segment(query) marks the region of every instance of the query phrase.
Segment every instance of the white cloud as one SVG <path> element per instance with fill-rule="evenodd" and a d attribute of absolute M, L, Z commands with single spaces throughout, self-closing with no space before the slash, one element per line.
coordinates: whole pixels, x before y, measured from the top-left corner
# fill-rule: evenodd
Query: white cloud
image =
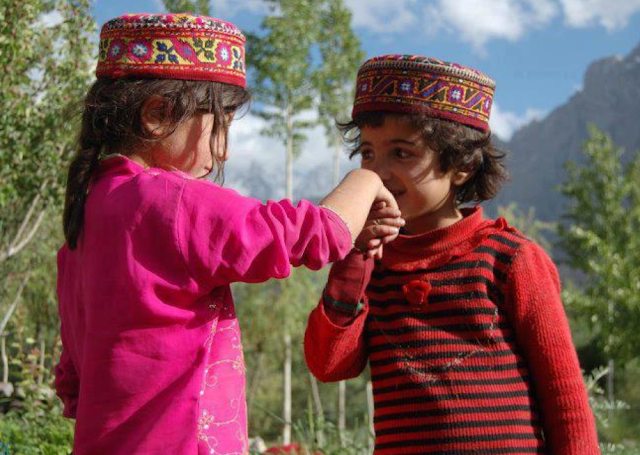
<path fill-rule="evenodd" d="M 241 11 L 248 11 L 253 13 L 264 14 L 268 12 L 269 8 L 266 1 L 260 0 L 210 0 L 211 14 L 216 17 L 226 18 L 234 15 Z"/>
<path fill-rule="evenodd" d="M 509 140 L 517 130 L 534 120 L 538 120 L 544 117 L 545 113 L 543 111 L 533 108 L 528 108 L 522 116 L 515 113 L 507 111 L 503 111 L 497 104 L 494 104 L 491 111 L 490 125 L 493 133 L 501 139 L 504 140 Z"/>
<path fill-rule="evenodd" d="M 459 0 L 455 2 L 448 0 L 438 0 L 425 8 L 424 13 L 425 19 L 424 23 L 432 26 L 426 29 L 431 34 L 444 30 L 458 37 L 463 41 L 469 43 L 478 51 L 482 53 L 487 42 L 494 39 L 505 39 L 511 41 L 518 41 L 529 29 L 544 27 L 558 12 L 557 5 L 550 0 Z"/>
<path fill-rule="evenodd" d="M 386 34 L 404 31 L 417 24 L 419 19 L 418 8 L 419 3 L 415 0 L 396 0 L 391 2 L 387 0 L 345 0 L 346 5 L 351 8 L 353 15 L 353 26 L 366 28 L 378 33 L 382 33 Z"/>
<path fill-rule="evenodd" d="M 564 13 L 566 24 L 576 28 L 598 25 L 602 26 L 609 31 L 626 27 L 629 19 L 632 15 L 640 11 L 640 0 L 560 0 Z"/>
<path fill-rule="evenodd" d="M 256 115 L 249 114 L 233 122 L 230 131 L 230 159 L 226 166 L 229 184 L 233 187 L 238 187 L 238 177 L 246 173 L 253 163 L 257 164 L 254 169 L 262 168 L 268 180 L 276 180 L 276 189 L 279 183 L 278 179 L 284 181 L 283 174 L 285 163 L 285 149 L 283 144 L 277 140 L 261 134 L 262 129 L 266 126 L 266 122 Z M 324 127 L 318 126 L 305 131 L 307 139 L 302 148 L 302 152 L 294 164 L 294 182 L 298 188 L 301 180 L 312 171 L 317 174 L 317 168 L 324 168 L 328 171 L 326 177 L 319 184 L 317 176 L 313 178 L 315 186 L 325 187 L 327 191 L 330 187 L 332 175 L 333 149 L 327 145 Z M 349 161 L 345 152 L 341 160 L 341 167 L 343 171 L 353 166 Z M 299 118 L 307 120 L 314 120 L 315 114 L 311 112 L 305 112 Z M 235 188 L 242 191 L 246 188 Z"/>

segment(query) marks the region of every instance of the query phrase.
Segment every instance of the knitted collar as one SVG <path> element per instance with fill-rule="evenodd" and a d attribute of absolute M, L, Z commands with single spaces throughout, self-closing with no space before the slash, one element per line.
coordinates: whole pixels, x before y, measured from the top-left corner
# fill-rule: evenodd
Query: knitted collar
<path fill-rule="evenodd" d="M 392 243 L 385 245 L 383 257 L 379 264 L 388 269 L 402 271 L 408 271 L 438 267 L 446 264 L 455 258 L 466 254 L 474 249 L 489 235 L 497 230 L 510 229 L 503 217 L 496 220 L 484 220 L 482 207 L 478 206 L 473 208 L 462 209 L 463 219 L 448 227 L 433 230 L 417 235 L 400 235 Z"/>

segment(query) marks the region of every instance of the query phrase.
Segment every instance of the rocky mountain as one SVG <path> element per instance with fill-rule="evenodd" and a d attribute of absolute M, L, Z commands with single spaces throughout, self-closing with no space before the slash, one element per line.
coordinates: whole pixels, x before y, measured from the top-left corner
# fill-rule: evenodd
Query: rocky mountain
<path fill-rule="evenodd" d="M 611 57 L 593 62 L 588 68 L 584 77 L 583 88 L 545 118 L 528 124 L 514 134 L 504 146 L 511 154 L 509 165 L 511 181 L 505 188 L 494 205 L 515 202 L 523 209 L 535 207 L 537 217 L 542 220 L 557 220 L 561 216 L 565 202 L 555 187 L 567 179 L 564 165 L 568 160 L 583 164 L 582 145 L 588 136 L 587 127 L 591 122 L 611 136 L 614 142 L 625 150 L 623 159 L 627 161 L 640 149 L 640 44 L 626 57 Z"/>

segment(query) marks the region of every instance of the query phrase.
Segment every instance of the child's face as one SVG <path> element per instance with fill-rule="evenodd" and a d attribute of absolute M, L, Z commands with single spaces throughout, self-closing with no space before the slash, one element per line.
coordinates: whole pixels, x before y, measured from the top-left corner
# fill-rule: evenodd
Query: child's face
<path fill-rule="evenodd" d="M 361 128 L 361 146 L 359 150 L 361 157 L 361 167 L 376 172 L 396 199 L 403 216 L 407 223 L 405 227 L 408 233 L 419 233 L 442 226 L 444 219 L 450 218 L 458 213 L 455 202 L 456 185 L 465 180 L 460 180 L 461 174 L 453 171 L 441 172 L 438 154 L 425 144 L 420 131 L 401 117 L 389 116 L 379 128 L 368 127 Z"/>

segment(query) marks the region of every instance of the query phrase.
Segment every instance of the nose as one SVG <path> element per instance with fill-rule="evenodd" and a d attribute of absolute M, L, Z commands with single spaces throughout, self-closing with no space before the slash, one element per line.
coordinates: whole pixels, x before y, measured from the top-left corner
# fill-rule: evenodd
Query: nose
<path fill-rule="evenodd" d="M 383 182 L 390 180 L 391 174 L 389 168 L 383 160 L 378 159 L 369 164 L 368 169 L 371 170 L 377 174 Z"/>

